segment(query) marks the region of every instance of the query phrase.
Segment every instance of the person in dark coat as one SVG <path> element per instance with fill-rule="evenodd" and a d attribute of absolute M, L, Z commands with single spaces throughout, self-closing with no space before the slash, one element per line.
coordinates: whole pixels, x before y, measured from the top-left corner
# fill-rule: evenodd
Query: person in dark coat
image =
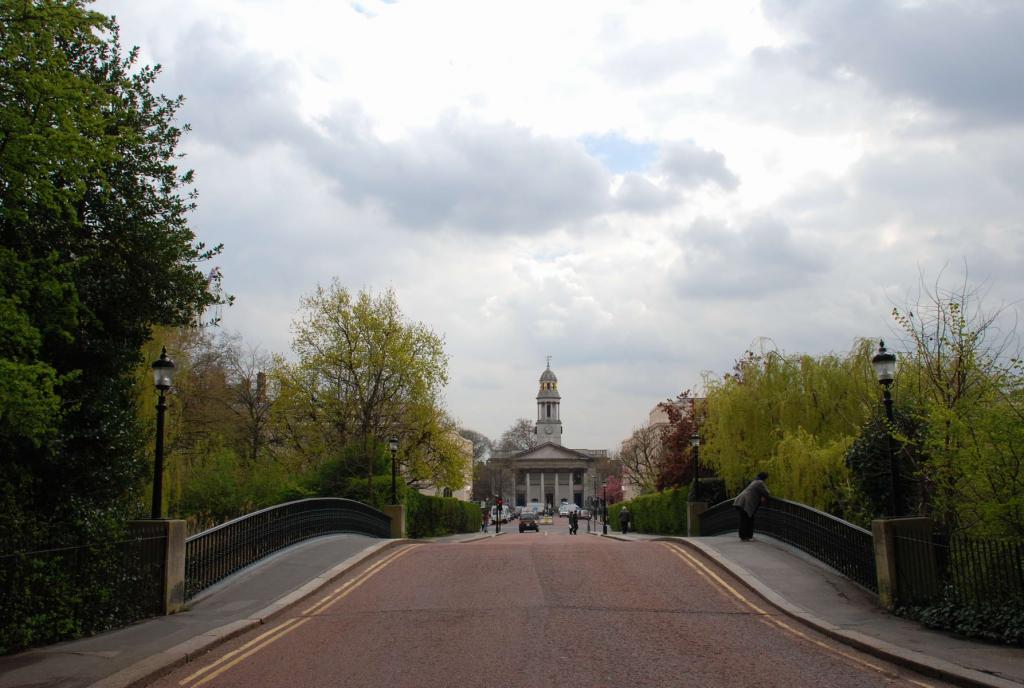
<path fill-rule="evenodd" d="M 627 534 L 629 526 L 631 515 L 627 507 L 624 505 L 619 513 L 619 519 L 620 527 L 622 534 Z"/>
<path fill-rule="evenodd" d="M 762 472 L 735 498 L 733 505 L 738 510 L 740 522 L 739 529 L 739 536 L 742 542 L 753 539 L 754 527 L 754 516 L 762 504 L 766 503 L 770 494 L 765 484 L 768 477 L 767 473 Z"/>
<path fill-rule="evenodd" d="M 570 529 L 570 534 L 575 535 L 578 530 L 578 515 L 576 511 L 571 511 L 568 516 Z"/>

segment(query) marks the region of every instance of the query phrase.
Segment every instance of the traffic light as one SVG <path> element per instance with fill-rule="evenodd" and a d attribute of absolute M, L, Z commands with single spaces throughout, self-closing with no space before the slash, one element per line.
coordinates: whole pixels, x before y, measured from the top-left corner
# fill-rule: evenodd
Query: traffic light
<path fill-rule="evenodd" d="M 498 497 L 497 501 L 497 505 L 498 507 L 502 507 L 503 505 L 503 498 L 499 497 Z"/>

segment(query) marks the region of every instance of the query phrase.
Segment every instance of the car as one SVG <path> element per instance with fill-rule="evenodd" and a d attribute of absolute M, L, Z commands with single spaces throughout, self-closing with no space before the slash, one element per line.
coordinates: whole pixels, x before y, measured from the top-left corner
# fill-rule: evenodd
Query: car
<path fill-rule="evenodd" d="M 563 517 L 567 517 L 570 512 L 570 505 L 566 504 L 562 504 L 559 508 L 558 516 Z"/>
<path fill-rule="evenodd" d="M 591 520 L 591 512 L 586 509 L 580 509 L 577 513 L 577 518 L 584 520 Z"/>
<path fill-rule="evenodd" d="M 521 515 L 519 521 L 519 532 L 522 533 L 529 529 L 539 533 L 538 517 L 533 512 L 524 511 Z"/>

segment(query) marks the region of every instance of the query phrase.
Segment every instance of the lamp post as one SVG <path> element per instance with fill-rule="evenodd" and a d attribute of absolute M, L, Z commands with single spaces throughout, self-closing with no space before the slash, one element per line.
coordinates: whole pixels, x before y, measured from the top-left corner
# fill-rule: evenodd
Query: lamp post
<path fill-rule="evenodd" d="M 700 501 L 699 465 L 699 450 L 701 439 L 699 434 L 695 432 L 690 436 L 690 442 L 693 452 L 693 488 L 691 492 L 692 497 L 690 501 Z"/>
<path fill-rule="evenodd" d="M 899 516 L 898 509 L 900 501 L 897 463 L 892 444 L 893 414 L 892 408 L 893 404 L 890 388 L 894 380 L 896 364 L 896 356 L 885 349 L 884 340 L 880 340 L 878 351 L 871 361 L 878 381 L 883 387 L 883 402 L 888 422 L 886 437 L 887 449 L 889 457 L 891 486 L 890 493 L 890 515 L 893 519 Z"/>
<path fill-rule="evenodd" d="M 606 536 L 608 532 L 607 521 L 607 477 L 602 484 L 603 489 L 602 508 L 602 534 Z"/>
<path fill-rule="evenodd" d="M 392 481 L 391 488 L 392 504 L 397 504 L 397 466 L 396 457 L 399 445 L 399 438 L 393 435 L 389 440 L 389 445 L 392 461 Z"/>
<path fill-rule="evenodd" d="M 164 428 L 164 415 L 167 407 L 165 393 L 172 387 L 175 364 L 166 354 L 166 348 L 163 347 L 159 359 L 153 362 L 151 366 L 153 372 L 155 388 L 160 392 L 156 408 L 157 412 L 157 418 L 154 477 L 152 500 L 151 519 L 156 520 L 161 519 L 162 503 L 162 486 L 164 450 L 163 442 Z"/>

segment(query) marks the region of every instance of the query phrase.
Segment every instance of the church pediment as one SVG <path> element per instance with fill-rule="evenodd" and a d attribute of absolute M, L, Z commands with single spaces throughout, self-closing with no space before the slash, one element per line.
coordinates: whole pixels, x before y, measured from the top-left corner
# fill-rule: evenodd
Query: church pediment
<path fill-rule="evenodd" d="M 547 442 L 530 449 L 515 454 L 509 458 L 513 461 L 545 460 L 560 459 L 584 460 L 589 461 L 593 459 L 590 455 L 559 445 L 549 442 Z"/>

